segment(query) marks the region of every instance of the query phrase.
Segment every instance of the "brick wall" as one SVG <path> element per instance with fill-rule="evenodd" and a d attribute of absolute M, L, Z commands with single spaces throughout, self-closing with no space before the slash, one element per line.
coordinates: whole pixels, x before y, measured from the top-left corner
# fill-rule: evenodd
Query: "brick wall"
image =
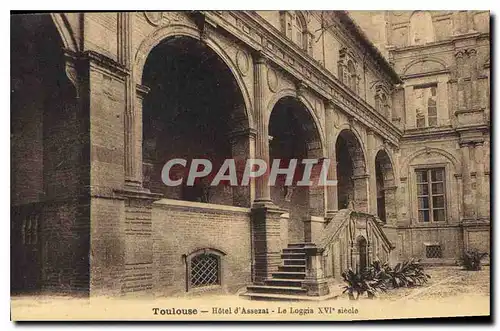
<path fill-rule="evenodd" d="M 11 54 L 16 60 L 12 65 L 12 156 L 11 217 L 12 259 L 12 277 L 23 279 L 17 285 L 22 289 L 43 289 L 59 291 L 88 291 L 89 211 L 88 201 L 82 193 L 88 185 L 88 164 L 85 151 L 87 138 L 86 121 L 78 106 L 75 89 L 66 76 L 61 42 L 49 15 L 32 15 L 12 20 L 14 40 Z"/>
<path fill-rule="evenodd" d="M 250 219 L 249 210 L 244 208 L 170 200 L 163 199 L 155 203 L 152 211 L 153 229 L 153 290 L 156 295 L 166 295 L 185 292 L 186 284 L 186 266 L 184 261 L 183 254 L 187 255 L 198 249 L 205 248 L 211 248 L 227 253 L 222 258 L 222 290 L 234 293 L 238 289 L 251 282 L 251 248 Z"/>

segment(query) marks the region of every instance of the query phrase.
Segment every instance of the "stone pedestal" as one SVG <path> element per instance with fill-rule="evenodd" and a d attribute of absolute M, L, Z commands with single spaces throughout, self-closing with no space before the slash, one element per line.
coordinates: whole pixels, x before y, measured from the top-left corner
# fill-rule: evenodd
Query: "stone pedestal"
<path fill-rule="evenodd" d="M 253 282 L 257 284 L 262 284 L 265 279 L 271 278 L 271 274 L 278 271 L 278 267 L 281 263 L 281 216 L 285 211 L 271 204 L 266 206 L 260 206 L 252 208 L 252 228 L 253 256 L 254 260 L 253 265 Z"/>
<path fill-rule="evenodd" d="M 309 244 L 304 247 L 306 254 L 306 278 L 302 286 L 303 288 L 307 289 L 307 296 L 324 296 L 330 293 L 327 281 L 324 275 L 322 263 L 322 250 L 313 244 Z"/>

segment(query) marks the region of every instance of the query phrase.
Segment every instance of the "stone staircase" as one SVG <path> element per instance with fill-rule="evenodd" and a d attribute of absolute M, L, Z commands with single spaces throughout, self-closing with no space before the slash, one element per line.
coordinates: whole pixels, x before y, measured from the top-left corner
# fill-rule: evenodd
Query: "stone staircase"
<path fill-rule="evenodd" d="M 240 295 L 254 300 L 258 300 L 295 301 L 314 301 L 327 299 L 324 297 L 319 297 L 307 296 L 307 291 L 302 285 L 306 276 L 306 259 L 304 247 L 307 243 L 296 243 L 289 244 L 287 248 L 283 249 L 281 256 L 283 264 L 278 267 L 278 271 L 272 274 L 272 278 L 265 280 L 264 285 L 253 285 L 247 286 L 247 292 Z"/>

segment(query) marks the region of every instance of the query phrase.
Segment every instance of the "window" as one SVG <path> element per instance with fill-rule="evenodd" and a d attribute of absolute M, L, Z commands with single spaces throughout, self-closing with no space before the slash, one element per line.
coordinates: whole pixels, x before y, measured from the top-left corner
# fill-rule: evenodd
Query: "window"
<path fill-rule="evenodd" d="M 220 287 L 222 283 L 222 263 L 225 253 L 216 249 L 204 248 L 195 251 L 188 255 L 184 255 L 186 264 L 186 291 L 195 290 L 207 290 Z"/>
<path fill-rule="evenodd" d="M 357 73 L 356 62 L 355 58 L 352 52 L 348 51 L 347 48 L 342 48 L 339 53 L 338 70 L 338 76 L 342 83 L 347 86 L 353 91 L 357 93 L 358 91 L 358 82 L 359 78 Z"/>
<path fill-rule="evenodd" d="M 418 207 L 418 220 L 421 222 L 441 222 L 445 221 L 446 214 L 445 209 L 445 173 L 444 168 L 435 168 L 433 169 L 420 169 L 416 170 L 417 193 Z"/>
<path fill-rule="evenodd" d="M 425 245 L 426 249 L 426 258 L 442 258 L 442 250 L 440 245 L 438 244 L 427 244 Z"/>
<path fill-rule="evenodd" d="M 281 20 L 282 32 L 284 32 L 286 36 L 299 46 L 301 49 L 308 50 L 308 38 L 309 38 L 307 30 L 306 22 L 301 12 L 295 11 L 287 11 L 285 12 L 281 12 Z"/>
<path fill-rule="evenodd" d="M 416 107 L 415 111 L 416 127 L 419 128 L 430 127 L 434 127 L 438 126 L 437 107 L 437 88 L 436 84 L 431 86 L 423 87 L 414 87 L 415 103 Z"/>
<path fill-rule="evenodd" d="M 215 285 L 220 285 L 220 268 L 219 257 L 214 254 L 200 254 L 191 259 L 191 287 L 201 287 Z"/>
<path fill-rule="evenodd" d="M 304 28 L 299 17 L 296 17 L 294 21 L 295 23 L 295 33 L 296 37 L 295 38 L 295 42 L 302 48 L 304 47 L 303 36 L 304 32 Z"/>

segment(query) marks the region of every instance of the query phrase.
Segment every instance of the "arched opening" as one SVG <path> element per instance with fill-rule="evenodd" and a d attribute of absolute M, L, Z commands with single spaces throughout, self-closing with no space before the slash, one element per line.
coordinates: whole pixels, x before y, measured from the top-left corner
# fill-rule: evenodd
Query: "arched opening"
<path fill-rule="evenodd" d="M 11 286 L 13 291 L 39 290 L 48 287 L 59 290 L 88 289 L 88 234 L 83 229 L 78 236 L 74 235 L 77 218 L 84 219 L 84 213 L 88 211 L 80 206 L 77 198 L 82 194 L 82 187 L 88 187 L 88 160 L 88 156 L 85 152 L 86 140 L 86 122 L 77 105 L 76 90 L 66 75 L 62 40 L 49 14 L 11 15 L 11 239 Z"/>
<path fill-rule="evenodd" d="M 226 159 L 235 159 L 239 184 L 244 170 L 244 163 L 249 156 L 250 140 L 245 105 L 241 92 L 231 71 L 218 54 L 201 41 L 186 36 L 176 36 L 164 40 L 151 51 L 146 61 L 143 73 L 143 82 L 150 90 L 143 103 L 143 163 L 144 185 L 153 192 L 163 194 L 166 198 L 245 207 L 250 205 L 250 187 L 231 186 L 229 181 L 221 181 L 218 185 L 210 186 L 211 182 Z M 212 164 L 212 171 L 206 177 L 195 180 L 194 185 L 187 185 L 188 170 L 193 159 L 208 159 Z M 186 166 L 179 165 L 172 167 L 169 176 L 173 180 L 182 178 L 182 184 L 177 186 L 166 186 L 160 175 L 166 162 L 176 158 L 188 160 Z"/>
<path fill-rule="evenodd" d="M 362 236 L 360 236 L 357 241 L 358 259 L 358 270 L 361 271 L 365 270 L 367 267 L 369 262 L 368 261 L 367 243 L 366 239 Z"/>
<path fill-rule="evenodd" d="M 352 131 L 345 129 L 339 134 L 336 143 L 337 176 L 338 206 L 339 210 L 348 208 L 367 212 L 367 193 L 368 177 L 366 174 L 365 160 L 362 148 L 360 143 Z"/>
<path fill-rule="evenodd" d="M 393 216 L 389 211 L 395 208 L 394 193 L 395 188 L 394 179 L 394 174 L 391 161 L 386 151 L 381 149 L 376 155 L 375 162 L 376 178 L 377 200 L 377 216 L 385 223 L 387 223 L 389 215 Z"/>
<path fill-rule="evenodd" d="M 299 101 L 292 97 L 284 97 L 277 102 L 272 111 L 269 122 L 270 148 L 270 159 L 272 164 L 273 160 L 280 159 L 280 168 L 288 168 L 290 160 L 298 159 L 293 182 L 289 186 L 285 181 L 287 175 L 277 175 L 276 184 L 270 187 L 272 201 L 277 205 L 289 211 L 290 216 L 288 226 L 288 242 L 302 242 L 310 237 L 310 229 L 304 226 L 304 222 L 310 221 L 311 216 L 323 216 L 324 208 L 324 188 L 317 186 L 319 173 L 321 166 L 318 161 L 311 173 L 311 181 L 314 186 L 302 186 L 297 184 L 302 178 L 305 168 L 302 159 L 320 159 L 322 147 L 318 130 L 307 108 Z"/>

